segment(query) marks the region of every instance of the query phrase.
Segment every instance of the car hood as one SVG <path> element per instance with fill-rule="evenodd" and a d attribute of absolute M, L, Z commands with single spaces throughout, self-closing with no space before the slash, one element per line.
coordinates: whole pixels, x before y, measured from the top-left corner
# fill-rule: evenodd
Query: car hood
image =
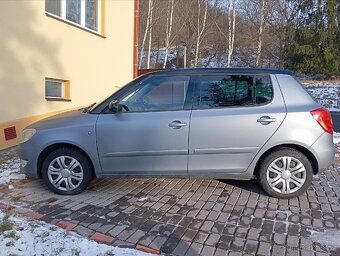
<path fill-rule="evenodd" d="M 57 128 L 69 126 L 75 126 L 87 124 L 90 125 L 95 123 L 97 116 L 98 115 L 87 113 L 85 113 L 80 110 L 72 110 L 74 111 L 70 111 L 55 115 L 41 120 L 28 126 L 27 128 L 33 128 L 39 130 L 44 129 Z"/>

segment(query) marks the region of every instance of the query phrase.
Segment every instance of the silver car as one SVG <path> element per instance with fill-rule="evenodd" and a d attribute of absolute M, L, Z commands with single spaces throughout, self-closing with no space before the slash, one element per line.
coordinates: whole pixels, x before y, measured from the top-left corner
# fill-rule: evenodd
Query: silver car
<path fill-rule="evenodd" d="M 80 110 L 69 112 L 48 118 L 33 124 L 23 131 L 21 147 L 22 167 L 29 176 L 42 178 L 50 190 L 60 194 L 68 195 L 81 193 L 87 187 L 94 176 L 99 178 L 110 177 L 207 177 L 219 179 L 241 179 L 246 180 L 256 178 L 269 195 L 280 198 L 291 198 L 300 195 L 311 185 L 313 175 L 325 170 L 332 163 L 335 153 L 332 140 L 333 129 L 330 113 L 313 100 L 303 87 L 295 79 L 289 71 L 261 69 L 191 69 L 162 71 L 147 74 L 136 79 L 103 101 Z"/>

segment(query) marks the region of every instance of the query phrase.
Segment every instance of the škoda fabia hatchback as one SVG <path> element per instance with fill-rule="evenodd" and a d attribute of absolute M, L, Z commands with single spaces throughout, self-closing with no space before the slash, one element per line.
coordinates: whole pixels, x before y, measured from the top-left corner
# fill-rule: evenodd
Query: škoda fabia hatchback
<path fill-rule="evenodd" d="M 328 111 L 315 102 L 289 71 L 258 69 L 232 69 L 191 69 L 160 71 L 144 75 L 134 80 L 102 102 L 77 111 L 72 111 L 42 120 L 27 127 L 23 132 L 21 147 L 22 167 L 29 176 L 42 178 L 50 190 L 60 194 L 78 194 L 86 188 L 94 176 L 99 178 L 108 177 L 205 177 L 223 179 L 249 179 L 256 178 L 269 195 L 280 198 L 290 198 L 300 195 L 311 185 L 312 175 L 323 171 L 332 163 L 334 156 L 332 120 Z"/>

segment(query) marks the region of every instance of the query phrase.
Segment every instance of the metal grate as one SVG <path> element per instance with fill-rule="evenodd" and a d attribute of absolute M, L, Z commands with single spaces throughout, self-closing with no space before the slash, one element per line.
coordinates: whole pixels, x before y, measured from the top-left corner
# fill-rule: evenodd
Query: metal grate
<path fill-rule="evenodd" d="M 4 129 L 5 139 L 6 141 L 11 140 L 17 138 L 17 135 L 15 126 L 11 126 L 13 127 L 9 127 Z"/>

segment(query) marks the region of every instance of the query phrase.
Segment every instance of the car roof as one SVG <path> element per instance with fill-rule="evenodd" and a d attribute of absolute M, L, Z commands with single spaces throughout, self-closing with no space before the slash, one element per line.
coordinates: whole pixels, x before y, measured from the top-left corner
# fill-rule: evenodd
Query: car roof
<path fill-rule="evenodd" d="M 293 72 L 288 70 L 269 69 L 259 68 L 192 68 L 186 69 L 181 68 L 177 69 L 169 69 L 157 71 L 154 71 L 146 74 L 155 75 L 166 75 L 195 74 L 197 75 L 206 74 L 226 73 L 233 74 L 278 74 L 293 75 Z"/>

